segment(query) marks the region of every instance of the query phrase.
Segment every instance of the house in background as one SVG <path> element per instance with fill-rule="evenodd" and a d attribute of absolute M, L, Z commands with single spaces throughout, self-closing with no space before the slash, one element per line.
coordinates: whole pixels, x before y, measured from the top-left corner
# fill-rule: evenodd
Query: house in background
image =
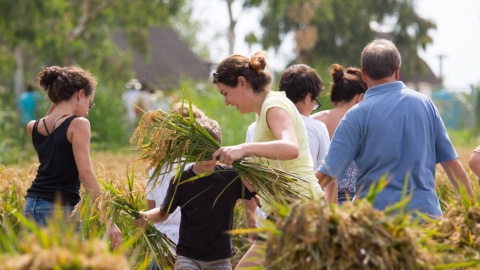
<path fill-rule="evenodd" d="M 201 61 L 180 38 L 178 34 L 172 29 L 168 27 L 151 27 L 149 34 L 149 51 L 147 57 L 137 50 L 133 50 L 129 44 L 125 34 L 119 33 L 114 36 L 114 40 L 119 47 L 123 50 L 132 50 L 133 56 L 133 68 L 137 75 L 137 78 L 144 87 L 147 86 L 153 89 L 170 89 L 177 86 L 181 78 L 189 78 L 193 80 L 207 80 L 210 72 L 209 68 L 209 64 Z"/>
<path fill-rule="evenodd" d="M 419 92 L 427 96 L 431 99 L 432 97 L 432 90 L 437 89 L 441 86 L 442 82 L 432 71 L 428 64 L 424 60 L 420 58 L 421 64 L 421 72 L 416 72 L 412 74 L 407 74 L 404 67 L 401 68 L 399 76 L 401 81 L 403 81 L 406 85 L 406 86 Z"/>

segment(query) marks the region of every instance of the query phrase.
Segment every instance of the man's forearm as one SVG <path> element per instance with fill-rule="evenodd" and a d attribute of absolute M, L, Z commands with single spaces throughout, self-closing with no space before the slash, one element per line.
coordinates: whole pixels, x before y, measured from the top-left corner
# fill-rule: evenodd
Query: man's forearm
<path fill-rule="evenodd" d="M 336 179 L 330 176 L 323 174 L 322 172 L 316 171 L 315 174 L 318 180 L 320 185 L 324 191 L 325 193 L 325 200 L 330 203 L 337 203 L 338 201 L 338 188 Z"/>
<path fill-rule="evenodd" d="M 458 159 L 454 159 L 454 160 L 449 161 L 441 163 L 441 164 L 444 169 L 447 176 L 457 191 L 461 190 L 459 184 L 463 186 L 470 197 L 473 198 L 473 194 L 471 184 L 467 174 L 463 167 Z"/>

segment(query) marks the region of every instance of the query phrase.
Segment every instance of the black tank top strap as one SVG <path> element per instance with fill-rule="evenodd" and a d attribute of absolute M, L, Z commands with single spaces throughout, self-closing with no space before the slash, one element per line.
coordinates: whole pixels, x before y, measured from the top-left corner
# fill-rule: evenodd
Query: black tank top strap
<path fill-rule="evenodd" d="M 33 128 L 34 132 L 36 130 L 40 120 L 36 120 L 34 124 Z"/>
<path fill-rule="evenodd" d="M 71 121 L 76 118 L 80 116 L 72 115 L 66 119 L 64 120 L 66 121 L 64 121 L 67 127 L 70 125 Z"/>
<path fill-rule="evenodd" d="M 32 141 L 35 141 L 35 137 L 37 136 L 38 130 L 37 132 L 39 121 L 40 123 L 40 120 L 36 120 L 33 127 L 32 134 Z"/>
<path fill-rule="evenodd" d="M 61 119 L 67 116 L 68 115 L 70 114 L 66 114 L 62 116 L 56 120 L 53 126 L 52 131 L 53 133 L 55 131 L 55 127 L 57 122 Z M 48 129 L 47 132 L 48 134 Z"/>
<path fill-rule="evenodd" d="M 45 118 L 41 119 L 43 120 L 43 123 L 48 136 L 50 135 L 49 131 L 46 125 Z"/>

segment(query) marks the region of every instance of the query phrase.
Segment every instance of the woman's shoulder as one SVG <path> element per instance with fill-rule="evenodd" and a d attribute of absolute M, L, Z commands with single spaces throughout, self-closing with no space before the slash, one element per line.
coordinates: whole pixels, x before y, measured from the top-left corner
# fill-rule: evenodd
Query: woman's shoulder
<path fill-rule="evenodd" d="M 325 110 L 316 113 L 310 116 L 310 118 L 324 122 L 327 120 L 331 112 L 331 110 Z"/>
<path fill-rule="evenodd" d="M 262 109 L 265 112 L 274 107 L 278 107 L 282 108 L 291 114 L 298 111 L 293 103 L 286 96 L 285 92 L 281 92 L 271 91 L 267 96 L 263 104 Z"/>
<path fill-rule="evenodd" d="M 90 123 L 88 119 L 84 117 L 77 116 L 75 117 L 71 120 L 71 124 L 76 125 L 90 125 Z"/>
<path fill-rule="evenodd" d="M 33 129 L 35 125 L 35 123 L 39 120 L 31 120 L 27 125 L 26 127 L 28 135 L 31 137 L 32 137 Z"/>
<path fill-rule="evenodd" d="M 36 122 L 40 120 L 32 120 L 28 122 L 26 127 L 28 131 L 29 130 L 32 130 Z"/>
<path fill-rule="evenodd" d="M 76 131 L 90 131 L 90 124 L 89 120 L 84 117 L 76 117 L 72 119 L 69 126 L 69 130 Z"/>

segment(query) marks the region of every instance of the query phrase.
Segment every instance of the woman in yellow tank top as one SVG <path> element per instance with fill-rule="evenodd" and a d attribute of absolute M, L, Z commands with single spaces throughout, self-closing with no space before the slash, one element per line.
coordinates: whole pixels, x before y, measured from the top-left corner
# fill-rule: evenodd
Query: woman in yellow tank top
<path fill-rule="evenodd" d="M 286 97 L 284 93 L 276 92 L 270 90 L 272 80 L 271 75 L 264 71 L 266 64 L 264 52 L 257 52 L 250 59 L 241 55 L 233 55 L 225 59 L 218 65 L 217 70 L 213 75 L 213 82 L 224 97 L 226 105 L 235 106 L 241 114 L 255 112 L 257 116 L 257 122 L 253 137 L 252 142 L 228 147 L 222 147 L 213 154 L 214 159 L 218 158 L 219 162 L 230 165 L 236 160 L 247 157 L 256 161 L 267 162 L 273 166 L 296 174 L 308 182 L 300 184 L 306 187 L 298 190 L 309 198 L 323 197 L 324 193 L 319 185 L 312 168 L 313 165 L 308 146 L 308 136 L 300 114 L 293 103 Z M 256 251 L 261 241 L 255 241 L 251 248 L 240 262 L 236 268 L 250 267 L 261 264 L 261 260 L 253 260 L 249 259 L 260 255 Z M 272 210 L 270 205 L 263 203 L 262 210 L 268 215 Z"/>

